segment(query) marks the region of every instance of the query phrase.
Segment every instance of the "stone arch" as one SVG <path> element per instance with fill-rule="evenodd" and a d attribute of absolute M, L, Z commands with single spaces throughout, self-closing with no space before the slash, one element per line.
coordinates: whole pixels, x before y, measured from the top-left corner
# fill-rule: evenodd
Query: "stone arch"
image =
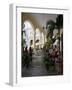
<path fill-rule="evenodd" d="M 36 23 L 34 19 L 30 14 L 26 13 L 22 13 L 21 18 L 22 16 L 22 20 L 21 21 L 23 25 L 23 22 L 28 21 L 30 22 L 34 29 L 34 31 L 37 26 Z"/>
<path fill-rule="evenodd" d="M 41 32 L 44 32 L 42 33 L 46 34 L 46 30 L 45 32 L 42 27 L 37 23 L 34 17 L 32 17 L 32 15 L 28 13 L 22 13 L 21 18 L 23 19 L 21 21 L 22 23 L 27 20 L 31 23 L 34 28 L 35 31 L 37 27 L 38 28 L 39 28 Z"/>
<path fill-rule="evenodd" d="M 34 27 L 31 21 L 29 20 L 24 20 L 23 24 L 22 25 L 24 24 L 25 25 L 24 30 L 25 30 L 24 33 L 25 31 L 27 35 L 25 36 L 24 37 L 26 41 L 26 45 L 24 46 L 27 46 L 29 50 L 29 47 L 35 48 L 34 43 L 35 45 L 34 33 L 35 35 L 34 31 Z"/>
<path fill-rule="evenodd" d="M 36 40 L 35 34 L 37 33 L 35 33 L 37 28 L 39 28 L 40 32 L 40 37 L 42 32 L 45 36 L 46 33 L 43 29 L 43 28 L 39 26 L 34 17 L 30 16 L 32 15 L 28 13 L 22 13 L 22 17 L 21 15 L 22 19 L 21 21 L 23 25 L 23 22 L 27 21 L 30 22 L 31 26 L 32 25 L 34 32 L 34 37 L 33 48 L 37 47 L 36 46 L 35 42 Z M 40 42 L 41 44 L 41 39 Z M 45 39 L 44 40 L 45 42 Z"/>

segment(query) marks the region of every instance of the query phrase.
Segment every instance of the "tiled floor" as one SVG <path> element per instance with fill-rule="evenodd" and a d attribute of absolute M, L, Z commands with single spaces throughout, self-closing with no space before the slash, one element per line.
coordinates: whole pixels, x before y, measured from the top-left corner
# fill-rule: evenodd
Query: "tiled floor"
<path fill-rule="evenodd" d="M 36 52 L 33 56 L 32 64 L 28 67 L 30 68 L 23 67 L 22 70 L 22 77 L 26 77 L 39 76 L 44 76 L 55 75 L 59 75 L 59 73 L 54 70 L 48 70 L 50 71 L 46 70 L 46 68 L 43 63 L 43 55 L 41 51 L 40 50 L 39 54 L 37 53 Z"/>

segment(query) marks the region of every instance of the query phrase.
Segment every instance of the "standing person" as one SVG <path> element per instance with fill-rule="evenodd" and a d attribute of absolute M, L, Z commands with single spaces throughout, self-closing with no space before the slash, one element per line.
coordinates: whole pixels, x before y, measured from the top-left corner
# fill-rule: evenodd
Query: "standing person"
<path fill-rule="evenodd" d="M 29 63 L 28 54 L 27 46 L 25 49 L 25 64 L 27 68 L 29 67 Z"/>
<path fill-rule="evenodd" d="M 32 61 L 32 48 L 30 46 L 29 51 L 29 59 L 31 63 Z"/>

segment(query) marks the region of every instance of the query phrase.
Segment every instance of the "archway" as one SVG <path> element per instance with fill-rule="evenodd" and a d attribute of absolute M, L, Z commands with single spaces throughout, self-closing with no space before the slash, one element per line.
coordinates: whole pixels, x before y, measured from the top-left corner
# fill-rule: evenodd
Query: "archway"
<path fill-rule="evenodd" d="M 23 38 L 24 42 L 23 46 L 26 47 L 28 47 L 29 50 L 29 46 L 30 47 L 34 48 L 34 28 L 31 22 L 27 20 L 25 22 L 24 20 L 23 26 L 23 30 L 22 28 L 23 32 Z"/>

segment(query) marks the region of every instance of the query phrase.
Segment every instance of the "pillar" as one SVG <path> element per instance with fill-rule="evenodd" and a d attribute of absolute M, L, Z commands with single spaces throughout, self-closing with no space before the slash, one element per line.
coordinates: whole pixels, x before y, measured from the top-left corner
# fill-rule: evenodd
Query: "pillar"
<path fill-rule="evenodd" d="M 36 40 L 35 36 L 36 32 L 34 30 L 34 35 L 33 46 L 35 50 L 35 40 Z"/>

